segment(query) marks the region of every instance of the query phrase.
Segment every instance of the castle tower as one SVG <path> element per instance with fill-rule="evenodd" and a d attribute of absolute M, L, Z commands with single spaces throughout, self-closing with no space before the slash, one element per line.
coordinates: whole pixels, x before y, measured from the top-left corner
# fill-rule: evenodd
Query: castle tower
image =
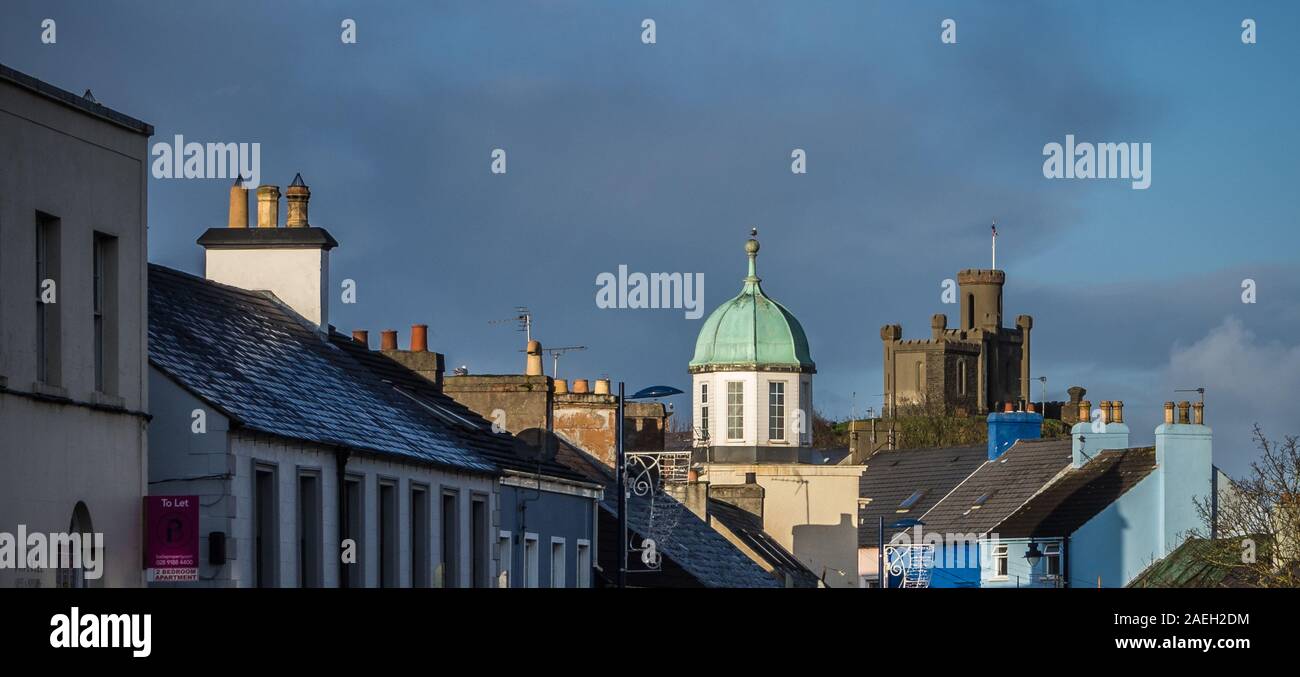
<path fill-rule="evenodd" d="M 1002 327 L 1002 292 L 1005 281 L 1005 273 L 999 270 L 979 269 L 967 269 L 958 272 L 958 282 L 960 290 L 960 328 L 964 330 L 977 329 L 996 331 Z"/>
<path fill-rule="evenodd" d="M 1011 404 L 1018 408 L 1031 399 L 1030 338 L 1033 320 L 1029 315 L 1018 315 L 1015 327 L 1003 327 L 1002 294 L 1006 273 L 995 269 L 966 269 L 958 273 L 960 322 L 956 328 L 949 328 L 945 314 L 932 316 L 930 338 L 917 340 L 904 340 L 901 326 L 894 324 L 882 326 L 881 337 L 884 353 L 884 410 L 898 414 L 922 409 L 927 413 L 984 414 Z"/>

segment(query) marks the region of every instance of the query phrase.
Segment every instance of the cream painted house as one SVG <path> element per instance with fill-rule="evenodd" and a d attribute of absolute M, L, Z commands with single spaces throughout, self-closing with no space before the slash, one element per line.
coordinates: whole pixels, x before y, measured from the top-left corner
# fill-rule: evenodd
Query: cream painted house
<path fill-rule="evenodd" d="M 0 587 L 105 586 L 142 586 L 142 496 L 146 493 L 148 400 L 146 349 L 146 216 L 148 141 L 154 128 L 96 103 L 91 96 L 78 96 L 0 65 L 0 229 L 0 533 L 96 533 L 103 534 L 100 576 L 45 567 L 0 568 Z"/>

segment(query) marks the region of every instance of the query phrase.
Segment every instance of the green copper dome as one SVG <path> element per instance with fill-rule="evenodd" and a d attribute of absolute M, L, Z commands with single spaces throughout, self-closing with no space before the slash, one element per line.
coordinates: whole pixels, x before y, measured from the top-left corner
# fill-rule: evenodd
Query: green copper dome
<path fill-rule="evenodd" d="M 790 311 L 764 294 L 756 273 L 756 259 L 759 248 L 758 240 L 751 238 L 746 242 L 745 249 L 749 259 L 748 275 L 739 294 L 716 309 L 705 321 L 698 335 L 694 356 L 689 365 L 691 372 L 765 370 L 815 372 L 815 365 L 811 358 L 807 338 L 800 324 Z"/>

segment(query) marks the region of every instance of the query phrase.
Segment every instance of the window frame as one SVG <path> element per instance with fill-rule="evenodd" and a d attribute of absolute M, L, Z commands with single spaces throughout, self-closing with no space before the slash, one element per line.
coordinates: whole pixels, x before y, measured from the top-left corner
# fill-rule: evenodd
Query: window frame
<path fill-rule="evenodd" d="M 554 536 L 550 538 L 550 588 L 562 588 L 566 587 L 567 559 L 567 541 L 564 537 Z M 558 545 L 559 565 L 558 572 L 556 566 L 556 549 Z"/>
<path fill-rule="evenodd" d="M 768 381 L 768 441 L 787 442 L 785 426 L 786 396 L 786 381 L 782 380 Z M 774 398 L 780 402 L 773 402 Z"/>
<path fill-rule="evenodd" d="M 745 439 L 744 422 L 744 381 L 727 381 L 727 439 L 733 441 Z"/>
<path fill-rule="evenodd" d="M 1009 548 L 1008 544 L 999 544 L 994 546 L 992 550 L 993 568 L 993 578 L 996 580 L 1006 580 L 1009 576 Z"/>
<path fill-rule="evenodd" d="M 576 539 L 575 585 L 579 588 L 590 588 L 592 577 L 592 553 L 590 540 L 586 539 Z"/>

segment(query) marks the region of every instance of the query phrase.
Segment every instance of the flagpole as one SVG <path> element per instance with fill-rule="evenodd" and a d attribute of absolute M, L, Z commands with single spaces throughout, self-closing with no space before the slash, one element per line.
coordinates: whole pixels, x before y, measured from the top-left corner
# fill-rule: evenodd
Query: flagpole
<path fill-rule="evenodd" d="M 994 218 L 992 226 L 992 269 L 996 270 L 996 221 Z"/>

